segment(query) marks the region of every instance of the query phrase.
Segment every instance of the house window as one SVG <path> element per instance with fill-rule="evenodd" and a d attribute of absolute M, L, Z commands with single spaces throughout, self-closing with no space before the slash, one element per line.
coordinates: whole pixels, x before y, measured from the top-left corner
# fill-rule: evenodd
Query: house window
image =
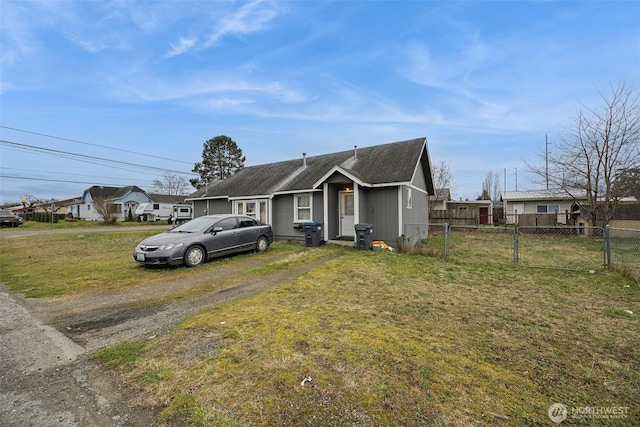
<path fill-rule="evenodd" d="M 412 190 L 411 188 L 407 188 L 407 207 L 408 209 L 412 209 Z"/>
<path fill-rule="evenodd" d="M 243 201 L 236 201 L 235 206 L 235 213 L 240 215 L 244 215 L 249 216 L 263 223 L 267 223 L 267 205 L 266 200 L 245 200 Z"/>
<path fill-rule="evenodd" d="M 153 209 L 155 210 L 159 210 L 160 209 L 159 204 L 154 203 L 153 205 Z"/>
<path fill-rule="evenodd" d="M 559 205 L 537 205 L 536 212 L 539 213 L 556 213 L 556 215 L 559 211 Z"/>
<path fill-rule="evenodd" d="M 310 221 L 312 217 L 311 215 L 312 209 L 312 195 L 309 193 L 302 194 L 298 194 L 294 195 L 294 222 Z"/>

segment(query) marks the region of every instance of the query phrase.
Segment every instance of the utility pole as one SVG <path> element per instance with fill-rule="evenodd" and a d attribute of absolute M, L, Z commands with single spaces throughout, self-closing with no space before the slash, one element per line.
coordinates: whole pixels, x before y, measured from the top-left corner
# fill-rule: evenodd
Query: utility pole
<path fill-rule="evenodd" d="M 515 169 L 515 191 L 518 191 L 517 173 L 517 168 L 513 168 Z"/>

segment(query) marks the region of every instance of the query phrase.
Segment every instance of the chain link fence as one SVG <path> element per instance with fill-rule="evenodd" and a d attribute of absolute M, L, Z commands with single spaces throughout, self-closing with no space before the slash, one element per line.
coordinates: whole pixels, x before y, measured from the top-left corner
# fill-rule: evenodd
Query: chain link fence
<path fill-rule="evenodd" d="M 607 262 L 607 266 L 624 272 L 634 279 L 638 283 L 640 283 L 640 230 L 636 229 L 617 228 L 607 227 L 605 231 L 607 238 L 608 244 L 606 256 Z"/>
<path fill-rule="evenodd" d="M 432 256 L 440 256 L 446 259 L 453 257 L 457 259 L 476 259 L 486 263 L 513 263 L 527 267 L 531 267 L 588 271 L 606 268 L 613 268 L 624 272 L 640 284 L 640 230 L 633 229 L 574 226 L 485 226 L 452 226 L 445 224 L 431 224 L 427 240 L 423 242 L 423 251 Z"/>
<path fill-rule="evenodd" d="M 605 252 L 605 245 L 603 237 L 603 229 L 599 227 L 587 227 L 557 226 L 551 227 L 521 226 L 516 229 L 514 244 L 514 259 L 520 266 L 590 271 L 600 269 L 606 265 Z"/>
<path fill-rule="evenodd" d="M 507 263 L 513 261 L 513 245 L 514 227 L 476 226 L 451 226 L 449 229 L 449 247 L 447 253 L 447 257 L 451 254 L 460 255 L 468 259 L 478 259 L 485 263 Z"/>

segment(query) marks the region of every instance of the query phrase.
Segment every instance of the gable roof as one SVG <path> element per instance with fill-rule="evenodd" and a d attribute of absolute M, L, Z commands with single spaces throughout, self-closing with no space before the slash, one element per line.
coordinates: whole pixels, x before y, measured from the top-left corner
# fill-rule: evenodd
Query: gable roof
<path fill-rule="evenodd" d="M 429 195 L 429 199 L 433 201 L 447 201 L 451 200 L 451 192 L 449 188 L 437 188 L 434 195 Z"/>
<path fill-rule="evenodd" d="M 520 201 L 565 200 L 586 200 L 586 194 L 580 194 L 577 192 L 570 194 L 567 191 L 559 189 L 560 190 L 541 190 L 519 191 L 503 191 L 500 195 L 500 200 L 505 201 Z"/>
<path fill-rule="evenodd" d="M 308 190 L 316 188 L 320 180 L 333 170 L 345 172 L 370 186 L 399 183 L 408 183 L 412 181 L 417 167 L 423 167 L 429 191 L 433 193 L 430 165 L 426 148 L 426 137 L 328 154 L 242 168 L 229 178 L 211 183 L 207 187 L 194 192 L 188 200 L 193 199 L 225 196 L 230 197 L 263 196 L 279 193 Z"/>
<path fill-rule="evenodd" d="M 97 186 L 93 186 L 88 189 L 84 191 L 82 198 L 84 199 L 85 196 L 88 192 L 90 194 L 92 199 L 101 198 L 109 200 L 116 199 L 120 198 L 131 192 L 137 192 L 146 193 L 141 189 L 134 185 L 133 186 L 119 187 Z"/>
<path fill-rule="evenodd" d="M 167 195 L 163 194 L 147 193 L 153 203 L 181 204 L 185 203 L 185 198 L 188 196 L 180 195 Z"/>

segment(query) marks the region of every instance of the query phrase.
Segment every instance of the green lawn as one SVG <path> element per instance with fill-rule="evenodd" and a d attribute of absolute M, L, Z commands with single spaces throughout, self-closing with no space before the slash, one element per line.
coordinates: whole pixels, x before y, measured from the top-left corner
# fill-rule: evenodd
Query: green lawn
<path fill-rule="evenodd" d="M 333 252 L 341 255 L 280 286 L 194 315 L 164 335 L 120 344 L 97 352 L 93 358 L 118 374 L 138 398 L 131 404 L 160 406 L 160 425 L 228 426 L 233 425 L 340 425 L 344 426 L 411 425 L 554 425 L 546 413 L 553 402 L 563 403 L 569 410 L 566 425 L 640 425 L 640 289 L 636 283 L 617 273 L 600 269 L 594 274 L 563 270 L 521 268 L 509 262 L 491 262 L 491 234 L 454 241 L 456 250 L 448 261 L 419 254 L 378 253 L 328 246 L 310 249 L 300 244 L 277 242 L 269 251 L 300 253 L 312 250 Z M 199 269 L 149 270 L 135 267 L 131 259 L 132 244 L 151 231 L 85 235 L 80 244 L 71 235 L 45 236 L 1 240 L 0 278 L 17 290 L 28 291 L 33 295 L 90 292 L 96 286 L 135 286 L 160 280 L 159 276 L 182 277 Z M 626 408 L 624 419 L 596 419 L 571 412 L 585 407 Z M 73 278 L 74 267 L 91 264 L 84 278 Z M 258 276 L 270 268 L 289 268 L 285 265 L 266 265 L 248 273 Z M 88 272 L 97 252 L 109 260 Z M 56 269 L 56 280 L 39 276 L 48 269 Z M 17 260 L 33 247 L 23 268 Z M 219 264 L 210 262 L 202 268 L 215 270 Z M 544 257 L 546 251 L 530 251 Z M 56 253 L 57 263 L 47 259 Z"/>

